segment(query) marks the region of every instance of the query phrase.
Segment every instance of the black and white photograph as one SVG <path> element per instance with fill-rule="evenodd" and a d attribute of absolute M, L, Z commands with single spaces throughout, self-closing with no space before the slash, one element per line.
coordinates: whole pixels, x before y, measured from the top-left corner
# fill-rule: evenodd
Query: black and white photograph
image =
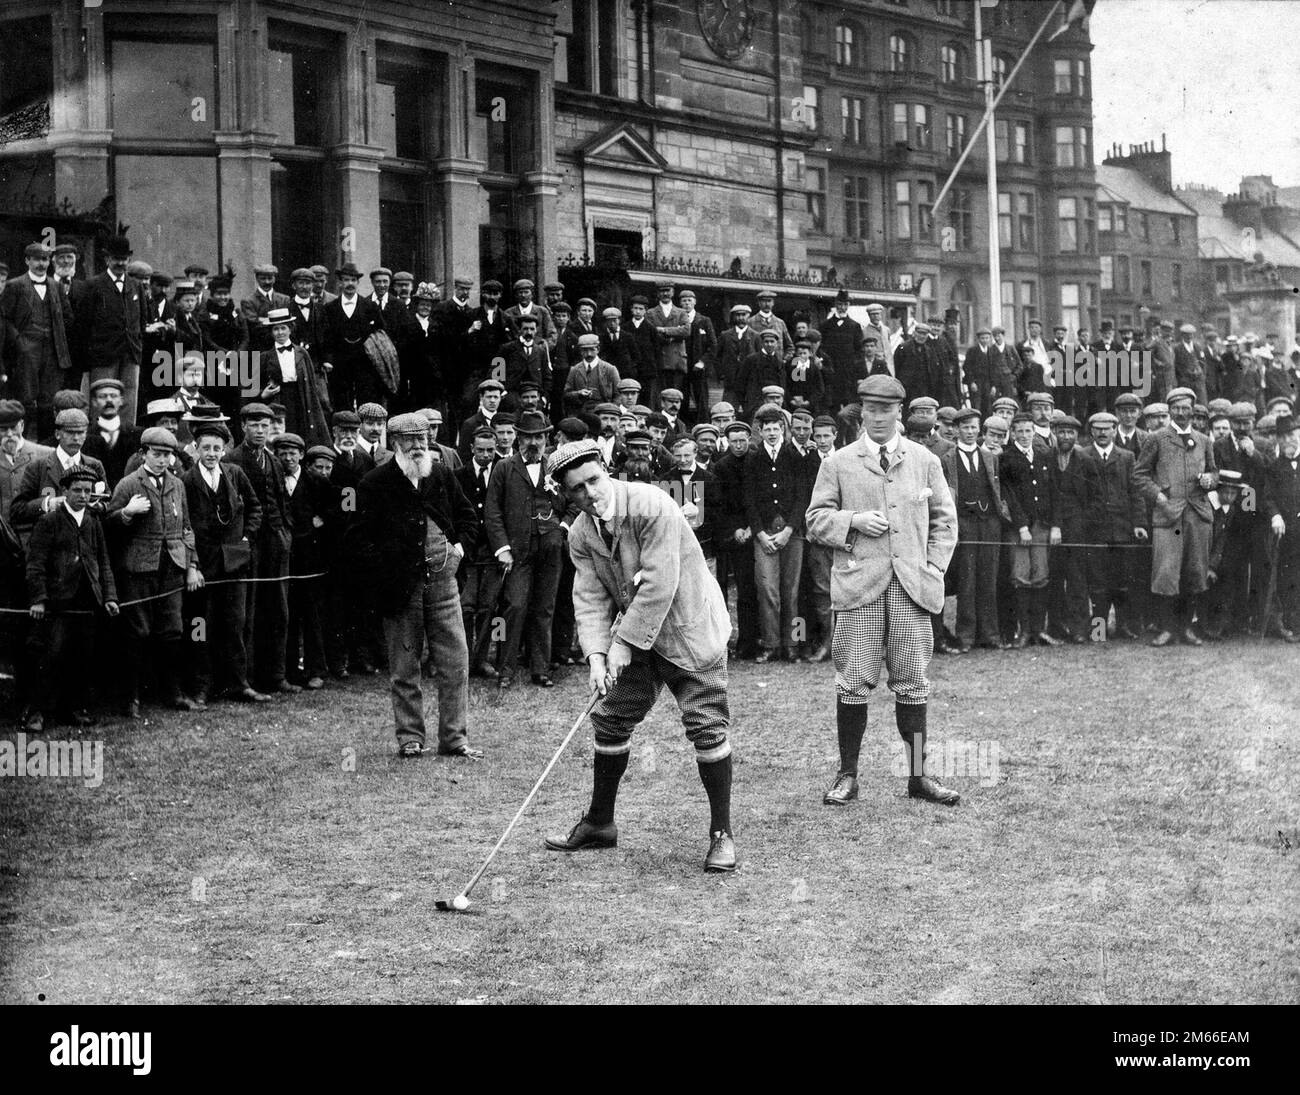
<path fill-rule="evenodd" d="M 0 4 L 0 1000 L 39 1024 L 15 1043 L 50 1076 L 98 1068 L 162 1079 L 213 1022 L 268 1038 L 251 1005 L 313 1005 L 326 1033 L 368 1023 L 396 1052 L 408 1030 L 357 1005 L 853 1006 L 891 1042 L 944 1030 L 956 1004 L 982 1031 L 1060 1023 L 1042 1005 L 1080 1006 L 1042 1060 L 1102 1076 L 1258 1071 L 1270 1052 L 1271 1006 L 1300 1004 L 1300 52 L 1300 2 L 1265 0 L 3 0 Z M 173 1026 L 170 1005 L 216 1005 Z"/>

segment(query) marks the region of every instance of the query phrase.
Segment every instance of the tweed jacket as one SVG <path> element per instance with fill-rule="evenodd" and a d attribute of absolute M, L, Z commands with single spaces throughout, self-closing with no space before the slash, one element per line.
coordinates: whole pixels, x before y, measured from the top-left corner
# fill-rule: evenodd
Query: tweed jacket
<path fill-rule="evenodd" d="M 19 452 L 11 459 L 6 453 L 0 452 L 0 518 L 10 520 L 10 511 L 13 500 L 18 491 L 25 468 L 31 463 L 40 461 L 52 454 L 52 449 L 23 439 Z"/>
<path fill-rule="evenodd" d="M 1210 439 L 1193 429 L 1186 440 L 1170 425 L 1147 436 L 1137 460 L 1135 478 L 1143 495 L 1153 506 L 1153 522 L 1155 527 L 1177 527 L 1185 509 L 1190 507 L 1201 520 L 1212 522 L 1213 512 L 1207 491 L 1199 486 L 1198 475 L 1208 472 L 1218 475 Z M 1161 492 L 1167 497 L 1163 507 L 1155 502 Z"/>
<path fill-rule="evenodd" d="M 654 650 L 671 663 L 686 670 L 702 670 L 724 658 L 730 633 L 730 618 L 716 579 L 709 573 L 701 547 L 675 499 L 656 486 L 613 480 L 615 504 L 611 524 L 614 549 L 607 548 L 595 518 L 584 512 L 574 522 L 568 537 L 570 554 L 576 568 L 573 596 L 577 628 L 584 655 L 607 653 L 614 637 L 640 650 Z M 616 629 L 610 628 L 618 612 L 623 614 Z"/>
<path fill-rule="evenodd" d="M 917 443 L 900 437 L 888 474 L 870 454 L 864 436 L 837 451 L 821 464 L 806 517 L 809 539 L 833 549 L 831 596 L 833 610 L 843 611 L 869 604 L 884 594 L 893 574 L 915 603 L 930 613 L 943 611 L 945 574 L 957 542 L 956 508 L 939 458 Z M 878 510 L 891 521 L 890 530 L 875 538 L 854 532 L 850 525 L 856 512 Z"/>
<path fill-rule="evenodd" d="M 163 471 L 161 492 L 155 488 L 145 468 L 141 467 L 121 480 L 114 489 L 108 508 L 108 519 L 122 530 L 118 547 L 118 564 L 120 569 L 130 574 L 152 574 L 159 571 L 162 559 L 165 555 L 183 572 L 191 565 L 197 566 L 197 553 L 194 533 L 190 521 L 186 489 L 180 478 L 168 470 Z M 122 511 L 134 494 L 143 494 L 152 504 L 149 511 L 128 518 Z"/>

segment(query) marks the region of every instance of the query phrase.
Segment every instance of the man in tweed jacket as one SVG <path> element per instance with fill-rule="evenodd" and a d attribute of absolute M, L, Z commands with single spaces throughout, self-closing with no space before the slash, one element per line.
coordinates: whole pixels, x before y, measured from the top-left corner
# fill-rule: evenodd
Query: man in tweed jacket
<path fill-rule="evenodd" d="M 879 680 L 883 660 L 888 670 L 888 687 L 896 694 L 896 724 L 909 753 L 908 795 L 944 805 L 956 805 L 960 796 L 924 772 L 927 702 L 930 690 L 927 674 L 934 647 L 930 616 L 944 607 L 944 576 L 957 542 L 956 508 L 940 462 L 928 449 L 899 435 L 898 423 L 906 393 L 900 381 L 881 373 L 858 383 L 863 410 L 863 435 L 821 463 L 807 516 L 810 539 L 834 550 L 830 595 L 835 616 L 832 656 L 836 668 L 837 727 L 841 757 L 840 770 L 823 802 L 843 806 L 858 796 L 857 765 L 871 695 Z"/>

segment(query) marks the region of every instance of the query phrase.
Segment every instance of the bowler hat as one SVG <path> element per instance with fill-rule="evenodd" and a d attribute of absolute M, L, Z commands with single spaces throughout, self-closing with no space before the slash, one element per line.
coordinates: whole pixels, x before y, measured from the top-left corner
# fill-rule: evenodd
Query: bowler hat
<path fill-rule="evenodd" d="M 362 277 L 362 273 L 353 262 L 347 262 L 335 270 L 336 277 L 350 276 L 359 279 Z"/>

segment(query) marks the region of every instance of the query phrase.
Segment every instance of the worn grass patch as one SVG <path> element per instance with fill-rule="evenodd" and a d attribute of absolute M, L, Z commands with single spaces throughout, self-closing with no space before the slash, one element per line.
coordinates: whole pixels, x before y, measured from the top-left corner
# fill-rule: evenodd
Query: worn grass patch
<path fill-rule="evenodd" d="M 1300 659 L 1282 645 L 1241 642 L 1173 652 L 1123 645 L 935 659 L 931 730 L 965 803 L 949 811 L 906 800 L 890 700 L 872 705 L 859 803 L 838 811 L 819 802 L 836 764 L 830 667 L 732 665 L 736 755 L 734 820 L 742 867 L 731 877 L 703 874 L 708 809 L 669 695 L 638 734 L 619 806 L 620 846 L 612 851 L 561 856 L 541 848 L 544 831 L 569 828 L 587 803 L 591 731 L 583 729 L 473 896 L 476 916 L 435 914 L 433 901 L 456 894 L 497 838 L 584 702 L 582 672 L 548 692 L 520 686 L 503 702 L 474 687 L 472 740 L 488 752 L 486 761 L 396 760 L 386 688 L 372 678 L 256 711 L 238 707 L 95 728 L 107 748 L 103 785 L 31 777 L 0 783 L 0 1000 L 7 1002 L 736 1002 L 1297 1003 L 1297 676 Z"/>

